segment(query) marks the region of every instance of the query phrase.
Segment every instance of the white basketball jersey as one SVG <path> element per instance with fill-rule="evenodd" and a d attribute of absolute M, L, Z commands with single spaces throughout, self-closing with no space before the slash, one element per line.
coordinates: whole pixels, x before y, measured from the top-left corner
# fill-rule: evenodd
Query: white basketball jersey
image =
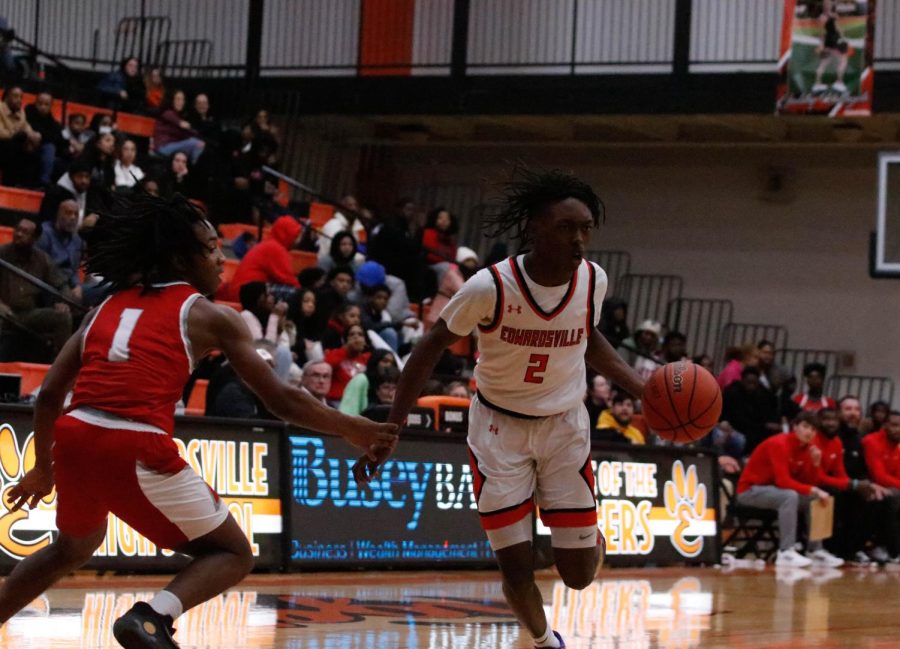
<path fill-rule="evenodd" d="M 579 266 L 559 304 L 549 312 L 543 310 L 531 295 L 521 265 L 521 258 L 511 257 L 488 268 L 498 289 L 493 321 L 480 327 L 479 358 L 475 371 L 478 392 L 487 405 L 529 416 L 550 416 L 569 410 L 583 401 L 585 392 L 585 356 L 589 334 L 600 320 L 595 305 L 595 286 L 598 273 L 604 273 L 599 267 L 586 260 Z"/>

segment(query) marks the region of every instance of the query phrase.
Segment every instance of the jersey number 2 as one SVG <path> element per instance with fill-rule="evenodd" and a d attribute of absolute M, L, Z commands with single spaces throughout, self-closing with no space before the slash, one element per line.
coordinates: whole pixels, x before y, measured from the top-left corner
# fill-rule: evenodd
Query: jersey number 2
<path fill-rule="evenodd" d="M 129 358 L 129 342 L 138 320 L 142 314 L 143 309 L 126 308 L 121 312 L 119 324 L 114 334 L 110 348 L 108 352 L 108 360 L 112 362 L 126 362 Z"/>
<path fill-rule="evenodd" d="M 529 363 L 524 378 L 524 382 L 539 384 L 543 383 L 544 377 L 541 375 L 546 371 L 549 358 L 548 354 L 532 354 L 529 359 Z"/>

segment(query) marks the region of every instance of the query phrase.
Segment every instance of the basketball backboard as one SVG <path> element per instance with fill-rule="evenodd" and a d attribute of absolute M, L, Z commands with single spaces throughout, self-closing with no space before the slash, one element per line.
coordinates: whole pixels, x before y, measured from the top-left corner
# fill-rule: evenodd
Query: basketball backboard
<path fill-rule="evenodd" d="M 900 152 L 879 154 L 877 220 L 876 229 L 870 252 L 870 274 L 874 277 L 889 277 L 900 278 Z"/>

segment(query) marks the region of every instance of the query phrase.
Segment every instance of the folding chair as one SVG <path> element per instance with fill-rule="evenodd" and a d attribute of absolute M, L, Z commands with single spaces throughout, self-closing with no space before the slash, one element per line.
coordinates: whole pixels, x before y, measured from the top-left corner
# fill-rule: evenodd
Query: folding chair
<path fill-rule="evenodd" d="M 768 561 L 776 554 L 779 544 L 777 525 L 777 511 L 739 505 L 736 500 L 736 492 L 737 476 L 731 476 L 732 481 L 720 480 L 720 488 L 728 499 L 723 527 L 723 548 L 735 548 L 734 554 L 738 559 L 750 554 Z"/>

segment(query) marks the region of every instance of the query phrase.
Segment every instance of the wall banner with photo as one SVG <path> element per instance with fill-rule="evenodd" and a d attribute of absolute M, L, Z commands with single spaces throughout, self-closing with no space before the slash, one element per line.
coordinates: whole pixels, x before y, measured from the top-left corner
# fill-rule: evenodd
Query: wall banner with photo
<path fill-rule="evenodd" d="M 871 114 L 874 73 L 872 64 L 875 14 L 875 0 L 785 0 L 779 66 L 781 78 L 778 88 L 776 109 L 779 114 L 812 114 L 836 117 L 867 116 Z"/>

